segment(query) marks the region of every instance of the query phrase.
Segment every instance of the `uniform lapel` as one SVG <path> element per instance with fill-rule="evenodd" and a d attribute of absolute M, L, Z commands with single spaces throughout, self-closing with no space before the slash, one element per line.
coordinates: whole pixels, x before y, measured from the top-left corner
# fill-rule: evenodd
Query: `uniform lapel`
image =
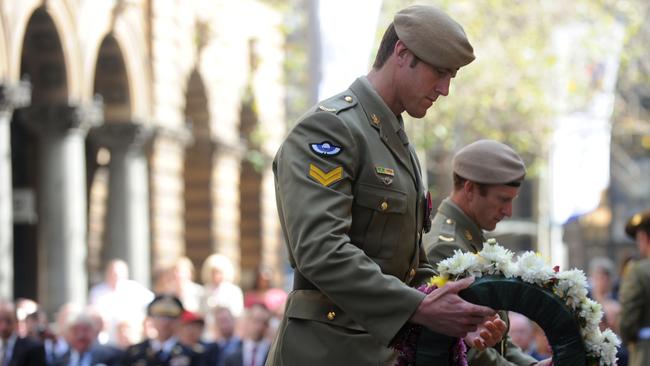
<path fill-rule="evenodd" d="M 400 138 L 397 133 L 400 128 L 397 118 L 390 110 L 376 92 L 372 88 L 369 83 L 365 78 L 359 78 L 349 87 L 356 95 L 366 115 L 369 124 L 378 131 L 381 140 L 391 151 L 396 158 L 406 169 L 415 183 L 417 184 L 416 174 L 409 155 L 409 151 Z"/>

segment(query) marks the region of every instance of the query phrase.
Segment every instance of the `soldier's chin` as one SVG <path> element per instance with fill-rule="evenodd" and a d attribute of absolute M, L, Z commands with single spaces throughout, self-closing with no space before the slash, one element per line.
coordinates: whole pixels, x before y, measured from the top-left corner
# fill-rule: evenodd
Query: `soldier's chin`
<path fill-rule="evenodd" d="M 483 227 L 483 230 L 487 231 L 491 231 L 495 230 L 496 226 L 498 222 L 496 223 L 487 225 Z"/>
<path fill-rule="evenodd" d="M 408 110 L 406 111 L 411 117 L 416 118 L 423 118 L 426 114 L 428 109 L 423 109 L 425 110 L 415 110 L 417 111 Z"/>

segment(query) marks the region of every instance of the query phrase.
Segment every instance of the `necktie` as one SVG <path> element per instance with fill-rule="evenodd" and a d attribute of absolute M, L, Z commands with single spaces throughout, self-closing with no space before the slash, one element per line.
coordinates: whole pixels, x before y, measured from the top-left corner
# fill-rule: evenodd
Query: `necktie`
<path fill-rule="evenodd" d="M 78 356 L 79 356 L 77 362 L 76 366 L 84 366 L 84 359 L 85 353 L 79 353 Z"/>
<path fill-rule="evenodd" d="M 409 144 L 409 141 L 407 136 L 403 128 L 400 128 L 397 132 L 397 134 L 401 142 L 406 146 Z"/>
<path fill-rule="evenodd" d="M 250 366 L 256 366 L 256 359 L 258 343 L 254 343 L 254 345 L 252 349 L 251 359 L 251 363 Z"/>

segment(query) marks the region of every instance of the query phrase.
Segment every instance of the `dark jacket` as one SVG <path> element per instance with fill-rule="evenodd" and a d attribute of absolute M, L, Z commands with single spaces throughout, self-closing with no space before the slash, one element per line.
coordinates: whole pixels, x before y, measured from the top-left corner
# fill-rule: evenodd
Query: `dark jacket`
<path fill-rule="evenodd" d="M 8 361 L 7 366 L 41 366 L 45 365 L 45 352 L 43 346 L 39 343 L 33 340 L 26 338 L 17 338 L 12 351 L 11 352 L 11 357 Z"/>
<path fill-rule="evenodd" d="M 98 344 L 94 344 L 88 352 L 90 355 L 90 365 L 120 366 L 125 353 L 117 348 Z M 72 350 L 68 350 L 63 356 L 55 361 L 52 365 L 55 366 L 67 366 L 69 363 L 72 356 Z"/>

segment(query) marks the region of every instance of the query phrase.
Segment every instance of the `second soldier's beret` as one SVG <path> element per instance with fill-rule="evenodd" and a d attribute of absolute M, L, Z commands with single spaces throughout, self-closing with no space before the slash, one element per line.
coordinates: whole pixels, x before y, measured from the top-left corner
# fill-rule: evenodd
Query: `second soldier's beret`
<path fill-rule="evenodd" d="M 452 163 L 454 172 L 461 177 L 473 182 L 487 184 L 507 184 L 519 182 L 524 179 L 526 172 L 525 165 L 522 159 L 512 148 L 500 142 L 493 140 L 479 140 L 466 146 L 456 153 Z"/>
<path fill-rule="evenodd" d="M 419 58 L 436 67 L 454 70 L 471 63 L 474 59 L 473 49 L 461 25 L 460 25 L 445 13 L 436 7 L 425 5 L 414 5 L 401 10 L 395 15 L 393 23 L 396 32 L 400 40 Z"/>
<path fill-rule="evenodd" d="M 162 294 L 155 296 L 151 303 L 147 306 L 147 315 L 155 317 L 161 317 L 176 318 L 180 317 L 184 310 L 181 301 L 176 297 L 172 295 Z"/>
<path fill-rule="evenodd" d="M 638 213 L 632 216 L 627 222 L 625 227 L 625 231 L 627 235 L 634 239 L 636 238 L 636 232 L 640 229 L 642 229 L 649 233 L 650 233 L 650 210 L 646 210 Z"/>

